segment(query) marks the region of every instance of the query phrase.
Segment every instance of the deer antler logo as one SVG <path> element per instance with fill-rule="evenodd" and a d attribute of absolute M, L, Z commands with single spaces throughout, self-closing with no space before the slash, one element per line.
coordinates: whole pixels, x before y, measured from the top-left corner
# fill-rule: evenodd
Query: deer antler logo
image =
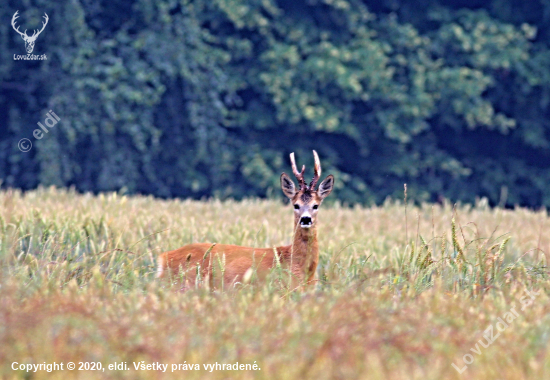
<path fill-rule="evenodd" d="M 14 30 L 19 33 L 25 42 L 25 46 L 27 53 L 31 54 L 33 51 L 36 39 L 42 32 L 46 26 L 48 22 L 49 18 L 46 12 L 44 16 L 45 21 L 40 31 L 34 30 L 33 36 L 28 36 L 26 33 L 27 29 L 23 33 L 19 31 L 19 27 L 16 27 L 16 20 L 19 16 L 18 15 L 18 11 L 16 11 L 12 18 L 11 24 Z"/>

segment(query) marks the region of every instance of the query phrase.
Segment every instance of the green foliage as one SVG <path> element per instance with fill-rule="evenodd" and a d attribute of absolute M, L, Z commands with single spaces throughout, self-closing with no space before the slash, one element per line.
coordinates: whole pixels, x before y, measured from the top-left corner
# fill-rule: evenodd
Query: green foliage
<path fill-rule="evenodd" d="M 22 54 L 22 41 L 7 22 L 0 25 L 1 74 L 0 122 L 7 127 L 0 130 L 0 175 L 4 185 L 31 188 L 39 184 L 72 185 L 82 191 L 124 190 L 166 197 L 220 197 L 271 196 L 278 192 L 278 176 L 288 168 L 288 153 L 292 152 L 311 169 L 311 149 L 319 151 L 325 171 L 337 175 L 336 197 L 348 203 L 382 202 L 386 196 L 401 197 L 403 182 L 409 183 L 411 199 L 436 201 L 442 197 L 472 202 L 481 195 L 498 205 L 550 206 L 549 167 L 550 155 L 546 109 L 550 101 L 550 52 L 544 39 L 537 35 L 539 29 L 546 33 L 547 17 L 536 6 L 517 7 L 509 1 L 495 0 L 478 9 L 459 8 L 451 1 L 423 0 L 413 6 L 403 1 L 318 0 L 306 2 L 263 0 L 142 0 L 132 5 L 122 1 L 93 0 L 85 3 L 64 1 L 53 4 L 41 1 L 21 11 L 25 25 L 38 24 L 43 11 L 50 15 L 50 23 L 37 42 L 36 49 L 49 55 L 47 62 L 13 61 L 12 53 Z M 17 141 L 28 136 L 50 108 L 63 119 L 25 155 L 17 150 Z M 3 19 L 9 20 L 17 8 L 8 4 L 0 8 Z"/>

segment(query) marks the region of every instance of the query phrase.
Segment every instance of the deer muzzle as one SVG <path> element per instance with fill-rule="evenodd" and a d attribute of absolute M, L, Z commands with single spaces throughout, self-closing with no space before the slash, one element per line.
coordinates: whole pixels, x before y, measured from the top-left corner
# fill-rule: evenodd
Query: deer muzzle
<path fill-rule="evenodd" d="M 312 224 L 313 222 L 310 214 L 306 212 L 307 213 L 302 214 L 302 215 L 300 218 L 299 223 L 301 228 L 308 228 L 312 227 Z"/>

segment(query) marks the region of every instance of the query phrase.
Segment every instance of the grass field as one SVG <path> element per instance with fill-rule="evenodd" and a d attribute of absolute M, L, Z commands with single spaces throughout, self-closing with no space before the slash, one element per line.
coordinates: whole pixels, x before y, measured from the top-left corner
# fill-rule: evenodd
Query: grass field
<path fill-rule="evenodd" d="M 488 209 L 482 200 L 476 207 L 444 205 L 408 206 L 406 213 L 402 201 L 371 208 L 323 206 L 319 214 L 320 260 L 316 286 L 305 292 L 291 291 L 274 280 L 262 285 L 244 284 L 237 289 L 213 292 L 200 285 L 185 293 L 155 279 L 155 255 L 188 243 L 206 241 L 262 247 L 289 244 L 292 232 L 292 208 L 277 201 L 165 201 L 147 197 L 128 197 L 115 194 L 82 195 L 67 190 L 43 189 L 29 192 L 5 191 L 0 193 L 0 377 L 7 379 L 77 378 L 296 379 L 540 379 L 550 378 L 550 289 L 546 264 L 550 250 L 550 225 L 546 211 Z M 215 364 L 248 365 L 248 369 L 230 370 Z M 44 364 L 63 363 L 63 368 L 49 373 Z M 150 364 L 150 369 L 135 369 L 134 364 Z M 44 365 L 25 371 L 27 364 Z M 154 363 L 167 364 L 165 373 Z M 69 362 L 75 363 L 76 370 L 66 369 Z"/>

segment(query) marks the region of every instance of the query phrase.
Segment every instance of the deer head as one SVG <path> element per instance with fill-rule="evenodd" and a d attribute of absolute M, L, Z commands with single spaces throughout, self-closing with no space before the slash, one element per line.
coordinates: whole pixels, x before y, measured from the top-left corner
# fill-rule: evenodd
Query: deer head
<path fill-rule="evenodd" d="M 37 38 L 41 33 L 44 29 L 48 22 L 49 18 L 47 14 L 44 15 L 45 21 L 40 31 L 34 30 L 33 35 L 29 37 L 26 33 L 27 29 L 23 33 L 19 31 L 19 27 L 16 27 L 16 20 L 19 16 L 18 15 L 18 11 L 16 11 L 12 18 L 11 24 L 14 30 L 19 33 L 25 42 L 25 47 L 28 54 L 32 53 L 34 48 L 35 42 Z"/>
<path fill-rule="evenodd" d="M 303 176 L 305 171 L 305 166 L 302 166 L 301 172 L 298 172 L 293 152 L 290 155 L 291 163 L 293 172 L 298 181 L 300 187 L 298 191 L 294 183 L 286 173 L 282 173 L 281 178 L 281 187 L 283 192 L 291 201 L 294 208 L 295 226 L 304 229 L 315 227 L 316 223 L 318 208 L 324 199 L 331 193 L 334 183 L 334 179 L 333 175 L 327 176 L 320 184 L 317 190 L 315 188 L 321 175 L 321 166 L 317 152 L 313 149 L 314 161 L 314 177 L 308 186 Z"/>

